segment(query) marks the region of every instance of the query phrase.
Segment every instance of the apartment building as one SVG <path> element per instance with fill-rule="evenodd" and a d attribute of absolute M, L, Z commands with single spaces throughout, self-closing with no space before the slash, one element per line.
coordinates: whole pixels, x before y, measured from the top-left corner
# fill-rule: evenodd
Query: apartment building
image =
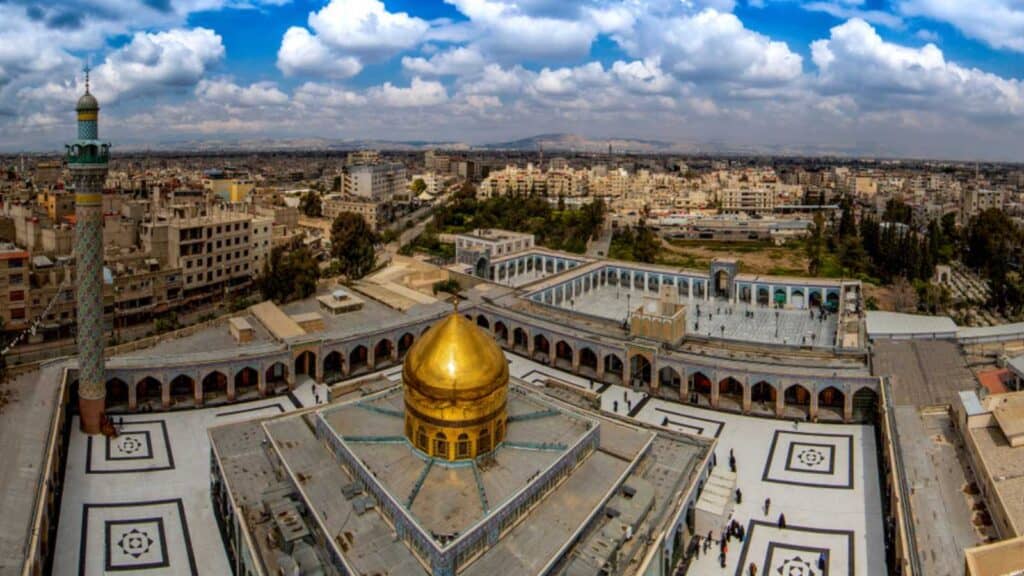
<path fill-rule="evenodd" d="M 29 252 L 21 249 L 12 244 L 5 243 L 0 246 L 0 316 L 3 320 L 5 330 L 18 330 L 27 328 L 30 321 L 29 307 L 30 273 Z"/>
<path fill-rule="evenodd" d="M 149 253 L 167 268 L 180 268 L 184 277 L 183 291 L 187 301 L 206 299 L 216 294 L 246 287 L 251 283 L 253 272 L 253 225 L 250 214 L 218 211 L 207 215 L 148 223 L 144 228 L 144 243 Z"/>
<path fill-rule="evenodd" d="M 742 187 L 740 188 L 728 188 L 721 190 L 719 197 L 721 205 L 720 210 L 726 213 L 760 213 L 771 212 L 775 207 L 775 193 L 767 188 L 757 187 Z"/>
<path fill-rule="evenodd" d="M 961 218 L 964 223 L 975 215 L 986 210 L 993 208 L 1002 209 L 1006 202 L 1006 195 L 1005 191 L 998 189 L 973 188 L 964 192 L 961 202 Z"/>
<path fill-rule="evenodd" d="M 370 201 L 360 197 L 336 195 L 330 195 L 323 200 L 323 213 L 325 217 L 334 220 L 340 213 L 347 212 L 356 213 L 363 217 L 373 230 L 377 231 L 389 222 L 389 211 L 386 203 Z"/>
<path fill-rule="evenodd" d="M 424 153 L 424 159 L 425 169 L 429 172 L 435 172 L 445 174 L 451 172 L 451 156 L 431 150 Z"/>
<path fill-rule="evenodd" d="M 342 192 L 350 196 L 355 196 L 376 201 L 392 200 L 395 196 L 408 195 L 408 182 L 406 169 L 403 164 L 395 162 L 379 162 L 371 164 L 355 164 L 346 166 L 344 171 Z"/>
<path fill-rule="evenodd" d="M 272 217 L 262 216 L 256 216 L 252 218 L 252 263 L 251 272 L 253 277 L 258 277 L 263 271 L 265 266 L 269 259 L 272 250 L 274 221 Z"/>

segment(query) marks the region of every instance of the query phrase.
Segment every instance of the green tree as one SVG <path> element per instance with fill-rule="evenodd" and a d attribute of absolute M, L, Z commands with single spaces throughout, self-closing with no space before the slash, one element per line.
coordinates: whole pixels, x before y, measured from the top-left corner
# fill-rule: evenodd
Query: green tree
<path fill-rule="evenodd" d="M 424 192 L 427 188 L 426 184 L 422 178 L 417 178 L 411 183 L 410 188 L 414 195 L 418 195 Z"/>
<path fill-rule="evenodd" d="M 380 241 L 362 216 L 348 212 L 341 212 L 333 222 L 331 231 L 332 249 L 332 255 L 339 261 L 341 272 L 351 280 L 362 278 L 373 269 L 376 263 L 375 245 Z"/>
<path fill-rule="evenodd" d="M 910 224 L 912 217 L 912 208 L 907 204 L 901 200 L 894 198 L 887 201 L 882 220 L 886 222 L 895 222 L 905 224 Z"/>
<path fill-rule="evenodd" d="M 633 248 L 633 255 L 634 259 L 640 262 L 653 263 L 660 248 L 660 241 L 655 233 L 647 227 L 644 221 L 641 219 L 637 226 Z"/>
<path fill-rule="evenodd" d="M 825 226 L 823 217 L 820 212 L 815 214 L 813 222 L 805 244 L 808 261 L 808 271 L 811 276 L 817 275 L 821 267 L 823 259 L 824 228 Z"/>
<path fill-rule="evenodd" d="M 323 215 L 322 199 L 319 193 L 311 190 L 306 192 L 301 198 L 299 208 L 302 213 L 309 217 L 319 217 Z"/>
<path fill-rule="evenodd" d="M 458 294 L 460 287 L 459 283 L 455 280 L 450 278 L 449 279 L 436 282 L 432 285 L 433 294 L 436 294 L 440 292 L 445 292 L 451 294 Z"/>
<path fill-rule="evenodd" d="M 273 249 L 269 258 L 265 263 L 263 272 L 258 283 L 263 298 L 277 302 L 283 303 L 307 297 L 315 292 L 319 273 L 319 266 L 313 253 L 306 247 L 291 250 L 285 246 L 278 246 Z"/>

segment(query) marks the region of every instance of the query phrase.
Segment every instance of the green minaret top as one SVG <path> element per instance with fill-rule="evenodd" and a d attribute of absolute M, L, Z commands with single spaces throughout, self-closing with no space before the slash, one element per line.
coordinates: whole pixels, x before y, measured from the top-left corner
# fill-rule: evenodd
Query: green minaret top
<path fill-rule="evenodd" d="M 85 92 L 79 99 L 76 106 L 78 137 L 74 143 L 67 146 L 67 158 L 70 165 L 89 165 L 106 164 L 109 157 L 109 144 L 100 142 L 98 138 L 98 123 L 99 105 L 97 100 L 90 92 L 90 69 L 85 67 Z"/>

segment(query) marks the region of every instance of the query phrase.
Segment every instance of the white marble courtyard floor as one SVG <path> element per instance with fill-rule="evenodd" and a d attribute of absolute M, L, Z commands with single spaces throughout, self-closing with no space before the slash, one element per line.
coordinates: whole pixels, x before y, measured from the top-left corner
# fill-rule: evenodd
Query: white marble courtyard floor
<path fill-rule="evenodd" d="M 738 483 L 744 498 L 733 514 L 749 529 L 746 543 L 731 541 L 725 571 L 718 566 L 717 551 L 700 557 L 688 574 L 746 574 L 748 564 L 756 562 L 759 574 L 806 576 L 872 575 L 885 573 L 881 509 L 872 429 L 866 426 L 801 424 L 796 431 L 791 423 L 693 408 L 657 399 L 643 403 L 644 395 L 613 385 L 602 394 L 602 409 L 625 414 L 631 406 L 639 419 L 678 430 L 718 438 L 718 466 L 727 466 L 730 448 L 738 461 Z M 115 441 L 82 435 L 73 422 L 53 574 L 89 576 L 108 573 L 174 575 L 231 573 L 209 499 L 209 445 L 206 430 L 208 426 L 296 409 L 292 398 L 285 396 L 199 410 L 124 416 L 123 432 Z M 516 356 L 509 356 L 511 375 L 532 383 L 548 376 L 586 388 L 599 387 L 589 381 Z M 294 399 L 306 406 L 313 403 L 313 384 L 308 379 L 294 391 Z M 786 514 L 787 530 L 779 530 L 774 524 L 780 511 Z M 400 380 L 399 366 L 382 371 L 392 381 Z M 760 510 L 766 496 L 773 500 L 768 518 Z M 827 572 L 817 570 L 818 555 L 826 554 Z"/>

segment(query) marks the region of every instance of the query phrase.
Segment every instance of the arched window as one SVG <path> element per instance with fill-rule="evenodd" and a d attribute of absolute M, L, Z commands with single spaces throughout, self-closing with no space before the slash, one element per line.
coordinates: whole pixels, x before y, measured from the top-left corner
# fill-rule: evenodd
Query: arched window
<path fill-rule="evenodd" d="M 456 453 L 456 458 L 466 458 L 470 456 L 470 443 L 468 434 L 463 433 L 458 436 L 457 442 Z"/>
<path fill-rule="evenodd" d="M 424 428 L 420 426 L 417 431 L 416 442 L 417 448 L 424 451 L 428 451 L 428 440 L 426 432 Z"/>
<path fill-rule="evenodd" d="M 503 440 L 504 436 L 505 424 L 503 420 L 499 420 L 496 424 L 495 433 L 495 444 L 499 443 Z"/>
<path fill-rule="evenodd" d="M 434 445 L 434 456 L 448 458 L 448 442 L 444 433 L 440 432 L 435 434 Z"/>
<path fill-rule="evenodd" d="M 477 453 L 478 455 L 486 453 L 491 450 L 491 439 L 490 434 L 488 429 L 485 429 L 480 432 L 477 442 Z"/>

